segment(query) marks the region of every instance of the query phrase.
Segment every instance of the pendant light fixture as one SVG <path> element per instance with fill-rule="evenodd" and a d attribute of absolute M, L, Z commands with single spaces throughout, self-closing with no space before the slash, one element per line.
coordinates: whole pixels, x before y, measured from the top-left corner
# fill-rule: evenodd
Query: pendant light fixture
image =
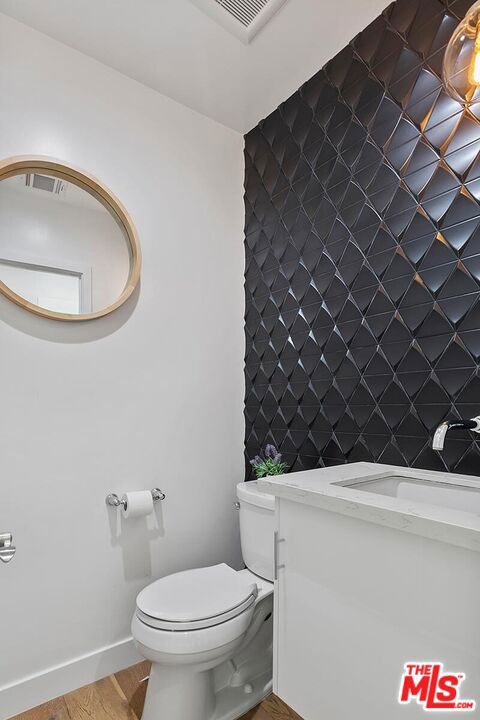
<path fill-rule="evenodd" d="M 443 67 L 443 77 L 448 93 L 455 99 L 465 105 L 471 105 L 480 101 L 480 0 L 477 0 L 469 10 L 455 31 L 450 40 L 445 53 Z"/>

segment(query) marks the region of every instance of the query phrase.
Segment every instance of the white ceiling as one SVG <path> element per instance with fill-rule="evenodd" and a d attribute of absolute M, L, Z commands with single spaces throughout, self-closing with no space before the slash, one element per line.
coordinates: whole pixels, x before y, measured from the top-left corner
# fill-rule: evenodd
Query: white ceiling
<path fill-rule="evenodd" d="M 0 0 L 1 11 L 88 55 L 182 103 L 240 132 L 246 132 L 272 111 L 341 49 L 388 5 L 388 0 L 289 0 L 247 47 L 187 0 L 37 0 Z"/>

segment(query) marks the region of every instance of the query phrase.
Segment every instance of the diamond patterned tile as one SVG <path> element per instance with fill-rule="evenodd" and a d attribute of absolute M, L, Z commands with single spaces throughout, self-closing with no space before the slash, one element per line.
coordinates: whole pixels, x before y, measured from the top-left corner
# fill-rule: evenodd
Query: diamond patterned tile
<path fill-rule="evenodd" d="M 245 137 L 245 207 L 246 457 L 252 457 L 267 441 L 277 444 L 294 471 L 362 460 L 479 474 L 480 447 L 468 433 L 452 434 L 442 455 L 430 450 L 431 432 L 444 418 L 477 414 L 480 396 L 480 110 L 465 110 L 447 95 L 441 83 L 441 66 L 446 43 L 471 3 L 466 0 L 397 0 L 309 81 Z"/>

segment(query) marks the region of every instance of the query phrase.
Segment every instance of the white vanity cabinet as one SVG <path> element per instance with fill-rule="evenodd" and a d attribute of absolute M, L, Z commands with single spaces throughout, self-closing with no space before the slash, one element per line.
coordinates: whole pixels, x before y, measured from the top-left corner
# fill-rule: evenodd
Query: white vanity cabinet
<path fill-rule="evenodd" d="M 443 663 L 447 672 L 466 674 L 460 688 L 459 699 L 477 701 L 477 711 L 440 713 L 442 717 L 477 717 L 480 708 L 480 519 L 477 515 L 470 528 L 466 519 L 457 536 L 447 524 L 432 520 L 425 505 L 425 523 L 416 525 L 422 511 L 420 504 L 411 507 L 413 527 L 405 507 L 400 506 L 397 515 L 371 492 L 365 499 L 344 499 L 345 491 L 324 492 L 322 472 L 329 472 L 331 481 L 337 477 L 332 471 L 312 471 L 262 483 L 262 489 L 276 495 L 276 557 L 274 691 L 305 720 L 414 720 L 430 715 L 415 698 L 408 704 L 399 704 L 399 691 L 405 663 Z M 449 520 L 462 522 L 457 511 Z"/>

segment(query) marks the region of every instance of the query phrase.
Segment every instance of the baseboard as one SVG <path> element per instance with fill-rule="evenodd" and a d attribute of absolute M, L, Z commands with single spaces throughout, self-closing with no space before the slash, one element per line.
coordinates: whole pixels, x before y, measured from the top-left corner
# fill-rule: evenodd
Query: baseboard
<path fill-rule="evenodd" d="M 98 649 L 93 652 L 56 666 L 47 669 L 39 673 L 25 677 L 15 683 L 0 687 L 0 720 L 6 720 L 20 713 L 116 672 L 143 660 L 135 647 L 131 637 L 112 645 Z"/>

